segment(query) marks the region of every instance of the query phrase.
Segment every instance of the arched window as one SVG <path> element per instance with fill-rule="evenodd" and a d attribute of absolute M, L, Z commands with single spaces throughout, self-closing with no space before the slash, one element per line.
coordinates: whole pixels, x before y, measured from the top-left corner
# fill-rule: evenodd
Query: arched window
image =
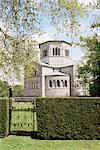
<path fill-rule="evenodd" d="M 57 46 L 55 49 L 55 53 L 57 56 Z"/>
<path fill-rule="evenodd" d="M 60 49 L 58 47 L 58 55 L 60 55 Z"/>
<path fill-rule="evenodd" d="M 49 87 L 52 87 L 52 81 L 50 79 L 49 83 Z"/>
<path fill-rule="evenodd" d="M 67 87 L 67 80 L 65 80 L 65 87 Z"/>
<path fill-rule="evenodd" d="M 47 55 L 47 50 L 44 50 L 43 53 L 43 57 L 46 57 Z"/>
<path fill-rule="evenodd" d="M 53 80 L 53 85 L 56 89 L 56 82 L 57 81 Z"/>
<path fill-rule="evenodd" d="M 55 49 L 53 47 L 53 55 L 55 55 Z"/>
<path fill-rule="evenodd" d="M 60 49 L 56 47 L 57 48 L 53 48 L 53 55 L 57 55 L 55 56 L 60 55 Z"/>
<path fill-rule="evenodd" d="M 69 51 L 67 50 L 65 50 L 65 56 L 69 56 Z"/>
<path fill-rule="evenodd" d="M 34 82 L 34 88 L 36 88 L 36 82 Z"/>
<path fill-rule="evenodd" d="M 35 86 L 36 90 L 38 87 L 38 83 L 36 81 Z"/>
<path fill-rule="evenodd" d="M 32 85 L 33 86 L 31 81 L 29 81 L 29 82 L 28 86 L 29 84 L 29 89 L 32 89 Z"/>
<path fill-rule="evenodd" d="M 64 87 L 64 81 L 62 80 L 61 79 L 62 87 Z"/>
<path fill-rule="evenodd" d="M 60 82 L 61 81 L 57 80 L 57 87 L 60 87 Z"/>

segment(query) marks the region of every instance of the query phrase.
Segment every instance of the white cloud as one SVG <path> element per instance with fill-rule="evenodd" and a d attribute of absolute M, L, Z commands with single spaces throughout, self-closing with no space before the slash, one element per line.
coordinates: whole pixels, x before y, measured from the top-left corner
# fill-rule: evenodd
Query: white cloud
<path fill-rule="evenodd" d="M 97 2 L 97 0 L 77 0 L 82 3 L 87 4 L 91 3 L 92 4 Z"/>
<path fill-rule="evenodd" d="M 95 2 L 96 4 L 97 0 L 78 0 L 79 2 L 88 4 L 89 3 L 94 3 Z M 43 2 L 42 0 L 31 0 L 31 1 L 36 3 Z"/>

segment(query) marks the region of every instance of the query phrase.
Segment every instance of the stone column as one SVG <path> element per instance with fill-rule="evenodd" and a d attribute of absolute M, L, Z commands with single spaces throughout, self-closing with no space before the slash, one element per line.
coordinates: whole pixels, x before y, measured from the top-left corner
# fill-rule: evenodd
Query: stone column
<path fill-rule="evenodd" d="M 45 86 L 46 88 L 45 83 L 46 85 L 45 80 L 45 75 L 42 75 L 42 97 L 45 97 Z"/>

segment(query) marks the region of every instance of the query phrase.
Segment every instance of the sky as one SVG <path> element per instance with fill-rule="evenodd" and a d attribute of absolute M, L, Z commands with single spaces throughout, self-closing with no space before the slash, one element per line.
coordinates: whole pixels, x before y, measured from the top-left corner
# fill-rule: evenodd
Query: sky
<path fill-rule="evenodd" d="M 50 19 L 48 17 L 44 16 L 42 19 L 41 24 L 41 29 L 43 30 L 43 34 L 40 36 L 39 37 L 36 35 L 37 37 L 35 38 L 39 39 L 40 44 L 42 42 L 44 42 L 50 40 L 64 40 L 68 42 L 72 42 L 72 39 L 66 35 L 63 33 L 62 33 L 58 35 L 56 30 L 55 27 L 50 24 Z M 77 40 L 78 40 L 80 36 L 87 36 L 93 33 L 91 32 L 90 28 L 90 24 L 92 24 L 96 18 L 97 15 L 100 14 L 100 11 L 96 10 L 92 11 L 94 10 L 89 10 L 89 15 L 79 19 L 80 24 L 81 24 L 80 28 L 80 32 L 78 36 L 77 34 L 77 36 L 73 38 L 73 40 L 77 42 Z M 84 52 L 82 48 L 79 47 L 74 45 L 71 50 L 72 50 L 72 59 L 76 60 L 80 59 L 84 56 Z M 84 0 L 84 3 L 90 4 L 88 3 L 92 2 L 96 2 L 96 0 Z M 83 0 L 78 0 L 82 3 L 83 3 Z"/>
<path fill-rule="evenodd" d="M 44 32 L 40 35 L 36 34 L 35 37 L 39 42 L 40 43 L 50 40 L 64 40 L 68 42 L 72 42 L 72 39 L 63 33 L 62 33 L 58 35 L 55 27 L 50 24 L 50 21 L 48 17 L 46 16 L 44 16 L 41 20 L 40 26 L 42 31 Z M 85 36 L 89 36 L 91 34 L 91 30 L 89 28 L 93 21 L 96 20 L 96 16 L 100 14 L 100 9 L 99 11 L 97 10 L 88 10 L 90 11 L 88 16 L 86 16 L 82 18 L 79 19 L 81 20 L 79 20 L 81 24 L 80 30 L 80 34 L 75 37 L 74 38 L 74 42 L 78 40 L 78 39 L 81 35 Z M 84 53 L 83 49 L 79 47 L 74 45 L 71 49 L 72 53 L 72 58 L 73 60 L 77 60 L 81 59 L 84 55 Z M 83 2 L 89 4 L 90 2 L 94 2 L 97 0 L 79 0 L 82 4 Z M 34 0 L 34 2 L 36 1 L 37 3 L 41 1 L 42 0 Z M 15 82 L 17 83 L 16 80 Z"/>
<path fill-rule="evenodd" d="M 39 43 L 44 42 L 50 40 L 64 40 L 70 42 L 72 42 L 72 39 L 63 33 L 62 33 L 58 35 L 56 30 L 55 27 L 50 24 L 50 20 L 47 16 L 43 16 L 43 18 L 41 20 L 40 27 L 43 32 L 43 34 L 39 35 L 36 34 L 35 37 L 39 42 Z M 78 41 L 76 40 L 80 37 L 79 36 L 83 35 L 87 36 L 87 35 L 91 34 L 90 29 L 89 30 L 90 23 L 92 23 L 95 19 L 95 15 L 99 13 L 100 13 L 100 10 L 99 12 L 96 10 L 93 11 L 92 9 L 92 13 L 90 10 L 90 13 L 88 17 L 84 17 L 79 19 L 79 20 L 81 24 L 80 30 L 80 34 L 73 38 L 74 41 Z M 72 47 L 72 59 L 76 59 L 75 60 L 79 59 L 84 56 L 84 54 L 83 50 L 79 47 Z M 96 2 L 96 0 L 78 0 L 79 2 L 87 4 Z M 30 0 L 33 2 L 39 3 L 40 2 L 44 2 L 41 0 Z M 1 27 L 1 23 L 0 25 Z"/>

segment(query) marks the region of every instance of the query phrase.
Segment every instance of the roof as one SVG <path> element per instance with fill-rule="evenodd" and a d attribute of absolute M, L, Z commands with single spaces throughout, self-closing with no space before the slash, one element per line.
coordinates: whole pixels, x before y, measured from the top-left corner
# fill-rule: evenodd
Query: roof
<path fill-rule="evenodd" d="M 48 74 L 45 75 L 48 76 L 67 76 L 65 75 L 70 76 L 68 74 L 60 72 L 52 72 Z"/>
<path fill-rule="evenodd" d="M 42 66 L 51 67 L 49 64 L 42 62 L 40 62 L 38 63 Z"/>
<path fill-rule="evenodd" d="M 38 63 L 42 66 L 52 68 L 62 68 L 72 66 L 78 63 L 78 61 L 69 61 L 69 62 L 60 66 L 57 66 L 53 65 L 55 66 L 51 65 L 48 64 L 43 62 Z"/>
<path fill-rule="evenodd" d="M 47 41 L 39 44 L 39 49 L 40 47 L 40 45 L 47 43 L 65 43 L 70 45 L 71 47 L 72 44 L 66 41 L 61 40 L 63 41 L 57 40 L 53 40 L 55 41 Z"/>

